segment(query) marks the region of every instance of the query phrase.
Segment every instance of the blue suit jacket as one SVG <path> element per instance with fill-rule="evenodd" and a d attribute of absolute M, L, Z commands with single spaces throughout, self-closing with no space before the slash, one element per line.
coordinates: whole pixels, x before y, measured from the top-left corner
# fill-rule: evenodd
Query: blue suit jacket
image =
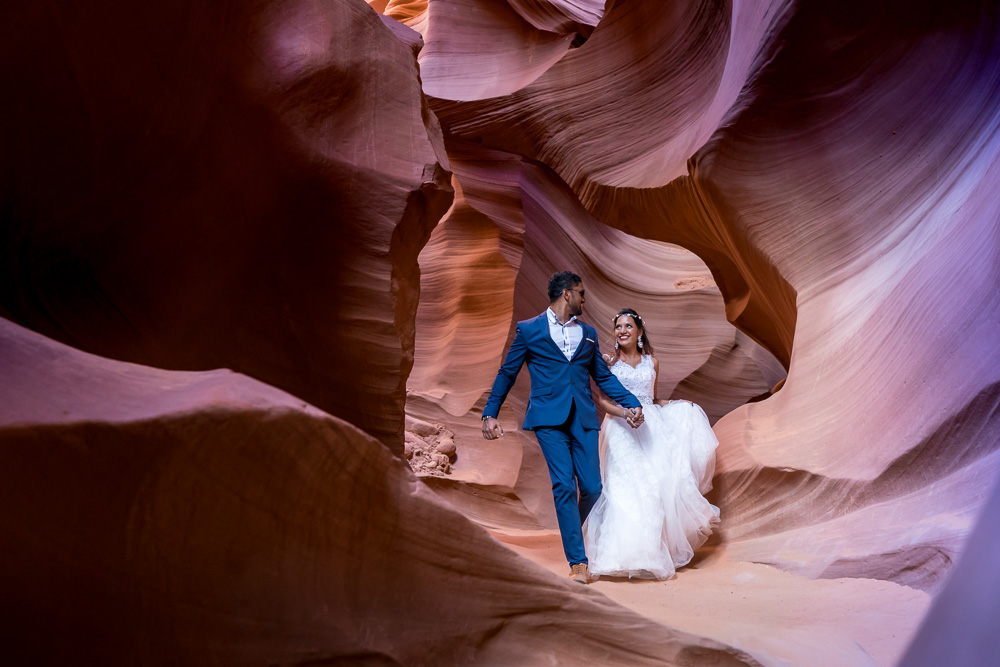
<path fill-rule="evenodd" d="M 531 391 L 522 429 L 530 430 L 547 426 L 556 427 L 565 423 L 575 401 L 578 418 L 585 429 L 599 429 L 600 425 L 592 397 L 589 378 L 593 377 L 596 383 L 611 399 L 628 408 L 640 407 L 640 403 L 609 370 L 600 353 L 595 328 L 580 321 L 585 336 L 569 361 L 550 336 L 546 312 L 537 317 L 519 322 L 515 337 L 493 385 L 490 396 L 483 411 L 483 417 L 496 417 L 523 364 L 527 363 L 531 379 Z"/>

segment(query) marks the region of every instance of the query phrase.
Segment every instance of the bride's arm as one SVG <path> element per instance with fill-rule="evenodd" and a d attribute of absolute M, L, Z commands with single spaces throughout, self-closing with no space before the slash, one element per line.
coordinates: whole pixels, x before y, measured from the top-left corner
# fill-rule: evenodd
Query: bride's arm
<path fill-rule="evenodd" d="M 601 389 L 594 385 L 593 396 L 594 401 L 599 405 L 604 412 L 618 417 L 627 418 L 629 411 L 625 408 L 620 406 L 608 398 Z"/>

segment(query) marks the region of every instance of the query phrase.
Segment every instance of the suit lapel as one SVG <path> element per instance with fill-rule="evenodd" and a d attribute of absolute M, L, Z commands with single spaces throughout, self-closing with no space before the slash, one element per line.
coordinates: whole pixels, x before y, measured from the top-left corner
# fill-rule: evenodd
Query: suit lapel
<path fill-rule="evenodd" d="M 588 326 L 577 320 L 578 324 L 581 328 L 583 333 L 581 340 L 574 353 L 571 361 L 575 361 L 578 355 L 583 351 L 584 347 L 588 345 L 588 340 L 590 337 L 588 330 Z"/>
<path fill-rule="evenodd" d="M 552 338 L 549 329 L 549 325 L 547 311 L 541 314 L 538 319 L 539 323 L 539 333 L 542 337 L 563 360 L 567 359 L 562 351 Z"/>
<path fill-rule="evenodd" d="M 569 363 L 576 360 L 577 357 L 588 343 L 588 338 L 592 337 L 588 330 L 588 326 L 578 320 L 577 321 L 579 327 L 580 325 L 583 335 L 580 342 L 571 358 L 567 360 L 564 353 L 552 338 L 549 329 L 547 310 L 538 317 L 539 327 L 539 334 L 561 358 Z"/>

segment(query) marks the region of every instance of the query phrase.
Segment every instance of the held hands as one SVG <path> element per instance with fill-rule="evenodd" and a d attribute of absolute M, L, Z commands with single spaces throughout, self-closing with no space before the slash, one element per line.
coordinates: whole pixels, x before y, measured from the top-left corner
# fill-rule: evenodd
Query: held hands
<path fill-rule="evenodd" d="M 500 423 L 496 418 L 488 417 L 483 420 L 482 429 L 483 437 L 488 440 L 494 440 L 503 436 L 504 432 Z"/>
<path fill-rule="evenodd" d="M 633 409 L 629 409 L 623 408 L 623 415 L 625 418 L 627 423 L 633 428 L 638 428 L 643 422 L 645 420 L 641 406 Z"/>

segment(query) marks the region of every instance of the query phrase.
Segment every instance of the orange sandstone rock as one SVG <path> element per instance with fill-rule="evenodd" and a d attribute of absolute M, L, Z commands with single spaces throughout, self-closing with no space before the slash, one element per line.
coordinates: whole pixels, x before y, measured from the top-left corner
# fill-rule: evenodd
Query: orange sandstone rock
<path fill-rule="evenodd" d="M 231 371 L 170 372 L 84 354 L 0 318 L 0 471 L 0 529 L 5 537 L 0 580 L 4 593 L 0 602 L 9 637 L 4 650 L 9 664 L 270 664 L 314 661 L 345 662 L 524 664 L 528 662 L 662 664 L 707 656 L 733 664 L 759 664 L 744 652 L 725 643 L 666 628 L 621 607 L 606 598 L 515 555 L 426 489 L 399 459 L 373 437 L 283 392 Z"/>

